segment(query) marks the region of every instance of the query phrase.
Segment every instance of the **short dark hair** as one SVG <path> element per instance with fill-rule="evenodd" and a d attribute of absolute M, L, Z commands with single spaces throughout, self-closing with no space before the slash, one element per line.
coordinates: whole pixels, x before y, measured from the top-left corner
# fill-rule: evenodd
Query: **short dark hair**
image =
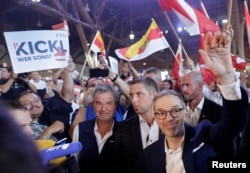
<path fill-rule="evenodd" d="M 137 78 L 133 80 L 128 82 L 128 83 L 131 87 L 131 85 L 139 84 L 139 83 L 143 84 L 148 91 L 153 92 L 158 92 L 159 90 L 157 85 L 155 81 L 156 80 L 151 79 L 153 78 L 147 77 L 141 77 Z"/>

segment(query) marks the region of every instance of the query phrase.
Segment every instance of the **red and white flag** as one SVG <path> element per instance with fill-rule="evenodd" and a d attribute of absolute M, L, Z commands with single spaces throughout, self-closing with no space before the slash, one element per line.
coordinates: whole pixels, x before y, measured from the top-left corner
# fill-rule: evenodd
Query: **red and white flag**
<path fill-rule="evenodd" d="M 140 60 L 146 58 L 150 55 L 160 50 L 162 50 L 169 47 L 169 45 L 163 34 L 160 29 L 156 23 L 154 19 L 153 18 L 151 24 L 146 33 L 141 39 L 129 47 L 118 49 L 115 50 L 115 52 L 118 57 L 127 61 L 135 61 Z"/>
<path fill-rule="evenodd" d="M 64 21 L 58 24 L 52 25 L 52 29 L 55 30 L 60 30 L 67 31 L 69 36 L 70 34 L 68 25 L 67 20 L 62 20 Z"/>
<path fill-rule="evenodd" d="M 235 69 L 241 70 L 245 70 L 247 65 L 247 63 L 244 59 L 237 56 L 233 54 L 231 54 L 233 66 Z"/>
<path fill-rule="evenodd" d="M 199 63 L 200 71 L 203 77 L 204 82 L 208 83 L 208 84 L 216 80 L 216 78 L 212 71 L 208 68 L 204 61 L 202 57 L 200 55 Z M 204 34 L 201 34 L 200 37 L 200 49 L 203 49 L 204 51 Z"/>
<path fill-rule="evenodd" d="M 214 23 L 213 21 L 206 17 L 207 16 L 203 14 L 199 11 L 191 6 L 183 0 L 159 0 L 159 2 L 161 6 L 163 11 L 168 11 L 171 9 L 172 9 L 181 21 L 186 28 L 187 31 L 191 36 L 200 34 L 201 33 L 205 33 L 209 31 L 211 32 L 215 32 L 219 30 L 220 30 L 219 26 Z"/>
<path fill-rule="evenodd" d="M 106 57 L 106 54 L 105 47 L 103 39 L 99 30 L 98 30 L 94 38 L 90 47 L 90 50 L 97 54 L 98 53 L 102 53 L 100 54 L 104 57 Z"/>
<path fill-rule="evenodd" d="M 182 72 L 183 68 L 183 64 L 182 53 L 182 48 L 179 42 L 178 46 L 174 61 L 172 69 L 172 78 L 175 79 L 179 79 L 180 76 L 183 76 Z"/>
<path fill-rule="evenodd" d="M 215 76 L 209 68 L 208 68 L 200 54 L 199 64 L 200 70 L 200 71 L 203 77 L 204 82 L 209 83 L 210 83 L 216 80 L 216 77 Z M 202 1 L 200 1 L 201 9 L 202 10 L 200 10 L 202 14 L 204 14 L 209 20 L 209 16 Z M 204 51 L 204 33 L 201 33 L 200 36 L 200 49 L 203 49 Z"/>
<path fill-rule="evenodd" d="M 244 9 L 245 15 L 246 29 L 248 40 L 249 46 L 250 48 L 250 17 L 248 8 L 247 3 L 248 2 L 244 1 Z"/>

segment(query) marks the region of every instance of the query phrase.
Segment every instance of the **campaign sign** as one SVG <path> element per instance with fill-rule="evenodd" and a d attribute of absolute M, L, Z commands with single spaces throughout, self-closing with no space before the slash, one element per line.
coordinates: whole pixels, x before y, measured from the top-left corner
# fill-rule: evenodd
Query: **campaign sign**
<path fill-rule="evenodd" d="M 4 32 L 4 34 L 12 65 L 14 73 L 19 73 L 44 70 L 50 69 L 63 68 L 67 66 L 69 57 L 69 44 L 68 35 L 67 31 L 49 30 L 42 30 L 38 31 L 28 31 L 8 32 Z"/>

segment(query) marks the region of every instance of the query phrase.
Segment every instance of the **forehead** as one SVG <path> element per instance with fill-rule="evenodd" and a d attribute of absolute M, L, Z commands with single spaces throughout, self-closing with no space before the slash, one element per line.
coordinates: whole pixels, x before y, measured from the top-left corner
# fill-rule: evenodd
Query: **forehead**
<path fill-rule="evenodd" d="M 165 84 L 169 84 L 171 83 L 167 81 L 165 81 L 161 83 Z"/>
<path fill-rule="evenodd" d="M 21 101 L 26 101 L 36 99 L 40 99 L 36 94 L 32 93 L 28 93 L 28 94 L 23 95 L 18 99 Z"/>
<path fill-rule="evenodd" d="M 143 83 L 138 83 L 136 84 L 130 85 L 130 94 L 142 93 L 146 94 L 150 94 L 151 92 L 147 89 Z"/>
<path fill-rule="evenodd" d="M 87 84 L 87 86 L 98 85 L 99 84 L 103 84 L 104 83 L 103 80 L 99 79 L 90 79 Z"/>
<path fill-rule="evenodd" d="M 174 107 L 182 107 L 181 101 L 180 100 L 177 96 L 173 95 L 165 95 L 163 96 L 162 96 L 155 101 L 155 109 L 170 109 Z"/>
<path fill-rule="evenodd" d="M 110 99 L 115 100 L 114 94 L 110 91 L 106 92 L 95 92 L 94 96 L 94 100 L 96 101 L 100 99 L 104 99 L 105 100 L 109 99 L 110 101 Z"/>
<path fill-rule="evenodd" d="M 38 72 L 32 72 L 29 74 L 34 75 L 38 75 Z"/>

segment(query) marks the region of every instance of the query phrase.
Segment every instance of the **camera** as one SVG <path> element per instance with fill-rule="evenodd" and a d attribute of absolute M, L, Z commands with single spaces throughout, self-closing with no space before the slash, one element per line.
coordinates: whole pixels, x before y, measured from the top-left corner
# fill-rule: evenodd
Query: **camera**
<path fill-rule="evenodd" d="M 101 77 L 107 77 L 109 74 L 109 69 L 107 68 L 102 69 L 98 68 L 91 68 L 93 69 L 89 69 L 89 76 L 90 78 Z"/>

